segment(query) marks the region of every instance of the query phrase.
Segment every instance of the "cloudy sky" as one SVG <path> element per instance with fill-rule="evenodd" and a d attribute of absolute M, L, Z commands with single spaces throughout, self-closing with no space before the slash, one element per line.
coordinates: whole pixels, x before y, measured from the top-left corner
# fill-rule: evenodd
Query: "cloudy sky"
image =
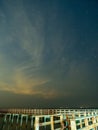
<path fill-rule="evenodd" d="M 98 1 L 96 0 L 0 0 L 0 107 L 16 107 L 27 108 L 60 107 L 78 107 L 82 106 L 87 107 L 98 107 Z"/>

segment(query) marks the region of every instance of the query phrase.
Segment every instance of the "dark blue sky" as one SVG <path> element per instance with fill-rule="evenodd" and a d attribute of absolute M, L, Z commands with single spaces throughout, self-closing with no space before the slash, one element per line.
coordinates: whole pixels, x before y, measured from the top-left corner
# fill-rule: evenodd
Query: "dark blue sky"
<path fill-rule="evenodd" d="M 37 107 L 78 107 L 82 106 L 87 107 L 98 107 L 97 98 L 98 100 L 98 78 L 97 80 L 98 74 L 98 0 L 15 0 L 0 0 L 0 101 L 1 107 L 24 107 L 28 108 Z"/>

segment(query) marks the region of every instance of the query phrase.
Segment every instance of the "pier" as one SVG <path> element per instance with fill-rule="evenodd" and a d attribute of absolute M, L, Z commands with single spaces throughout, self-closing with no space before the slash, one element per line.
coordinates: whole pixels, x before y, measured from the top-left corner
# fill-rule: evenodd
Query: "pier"
<path fill-rule="evenodd" d="M 2 116 L 2 122 L 0 122 L 0 126 L 1 128 L 0 130 L 3 130 L 6 125 L 6 124 L 10 124 L 12 126 L 14 123 L 17 127 L 18 128 L 22 128 L 23 126 L 28 129 L 31 130 L 98 130 L 98 109 L 1 109 L 0 112 L 0 116 Z"/>

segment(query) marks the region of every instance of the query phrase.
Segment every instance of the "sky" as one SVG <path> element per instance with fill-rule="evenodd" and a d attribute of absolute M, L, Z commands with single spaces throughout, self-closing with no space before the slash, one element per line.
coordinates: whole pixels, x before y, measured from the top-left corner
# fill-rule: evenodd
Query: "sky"
<path fill-rule="evenodd" d="M 79 107 L 98 107 L 98 1 L 96 0 L 0 0 L 0 107 L 7 108 L 40 108 Z"/>

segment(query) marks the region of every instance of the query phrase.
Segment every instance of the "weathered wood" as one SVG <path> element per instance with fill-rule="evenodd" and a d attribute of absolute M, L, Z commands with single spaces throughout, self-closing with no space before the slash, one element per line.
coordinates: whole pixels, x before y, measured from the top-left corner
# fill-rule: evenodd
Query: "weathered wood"
<path fill-rule="evenodd" d="M 4 109 L 3 111 L 4 117 L 4 123 L 6 124 L 8 122 L 14 123 L 14 120 L 16 120 L 16 123 L 21 125 L 19 126 L 22 127 L 24 119 L 27 126 L 28 122 L 28 118 L 30 122 L 31 120 L 31 128 L 35 130 L 40 130 L 40 127 L 43 127 L 45 129 L 48 127 L 46 126 L 50 126 L 50 129 L 53 130 L 58 130 L 56 129 L 63 130 L 64 128 L 68 128 L 68 130 L 79 130 L 77 129 L 86 130 L 92 129 L 97 130 L 98 128 L 98 110 L 94 109 L 86 109 L 88 110 L 82 109 L 83 110 L 79 109 L 76 110 L 72 109 L 51 109 L 51 112 L 50 109 L 30 109 L 32 110 L 28 109 L 27 110 L 25 109 L 12 109 L 8 110 L 8 113 L 4 113 Z M 55 128 L 55 126 L 58 126 L 58 128 Z M 49 114 L 50 113 L 55 113 L 53 114 Z M 59 124 L 61 125 L 56 125 Z M 45 114 L 46 112 L 47 114 Z M 39 113 L 41 114 L 38 114 Z"/>

